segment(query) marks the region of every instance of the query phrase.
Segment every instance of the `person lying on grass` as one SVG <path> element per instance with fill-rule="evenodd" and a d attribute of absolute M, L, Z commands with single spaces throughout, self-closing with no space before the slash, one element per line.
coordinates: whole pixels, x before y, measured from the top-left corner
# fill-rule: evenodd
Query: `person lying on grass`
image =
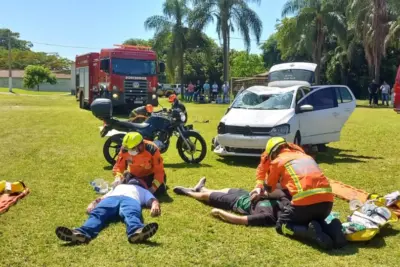
<path fill-rule="evenodd" d="M 268 199 L 260 199 L 258 202 L 252 203 L 250 194 L 251 193 L 243 189 L 229 188 L 218 190 L 214 190 L 205 188 L 206 177 L 203 177 L 194 188 L 187 188 L 180 186 L 175 187 L 173 190 L 176 194 L 188 196 L 197 200 L 202 201 L 213 207 L 212 212 L 211 210 L 212 215 L 225 221 L 234 224 L 252 226 L 275 226 L 279 214 L 285 205 L 290 204 L 290 200 L 286 198 L 285 194 L 279 189 L 268 195 Z M 242 215 L 241 216 L 226 212 L 229 211 L 233 211 Z"/>
<path fill-rule="evenodd" d="M 139 181 L 133 178 L 129 180 L 124 180 L 122 184 L 117 185 L 114 189 L 102 197 L 95 200 L 88 206 L 87 210 L 89 217 L 81 227 L 75 229 L 71 229 L 66 227 L 56 227 L 56 236 L 61 240 L 76 244 L 88 243 L 97 236 L 102 229 L 110 222 L 115 220 L 122 219 L 126 225 L 126 231 L 129 243 L 138 243 L 146 240 L 155 234 L 158 229 L 158 223 L 151 223 L 144 225 L 142 221 L 142 205 L 151 208 L 151 217 L 159 216 L 161 212 L 159 203 L 152 193 L 142 187 Z"/>

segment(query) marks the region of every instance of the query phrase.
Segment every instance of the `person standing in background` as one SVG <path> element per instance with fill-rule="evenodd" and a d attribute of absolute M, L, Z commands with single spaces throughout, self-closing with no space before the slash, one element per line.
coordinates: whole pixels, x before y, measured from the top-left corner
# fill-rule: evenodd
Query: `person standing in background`
<path fill-rule="evenodd" d="M 208 81 L 207 79 L 204 85 L 203 84 L 204 97 L 207 98 L 208 98 L 209 103 L 210 101 L 210 83 L 209 85 Z"/>
<path fill-rule="evenodd" d="M 223 97 L 223 103 L 226 103 L 227 98 L 228 100 L 229 92 L 229 86 L 228 82 L 226 82 L 222 85 Z"/>
<path fill-rule="evenodd" d="M 377 84 L 375 80 L 373 80 L 368 87 L 369 97 L 369 106 L 375 107 L 376 106 L 378 101 L 378 97 L 377 97 L 379 89 L 379 85 Z"/>
<path fill-rule="evenodd" d="M 193 99 L 194 97 L 194 102 L 198 102 L 198 98 L 199 94 L 201 94 L 202 87 L 200 83 L 200 80 L 198 80 L 196 85 L 195 88 L 194 94 Z"/>
<path fill-rule="evenodd" d="M 212 90 L 213 100 L 216 100 L 218 93 L 218 88 L 219 90 L 218 85 L 215 80 L 212 86 Z"/>
<path fill-rule="evenodd" d="M 385 105 L 385 101 L 386 101 L 386 105 L 389 106 L 389 99 L 390 87 L 385 80 L 384 82 L 380 88 L 382 96 L 382 105 Z"/>
<path fill-rule="evenodd" d="M 188 102 L 192 102 L 193 98 L 194 90 L 194 85 L 191 80 L 188 86 Z"/>

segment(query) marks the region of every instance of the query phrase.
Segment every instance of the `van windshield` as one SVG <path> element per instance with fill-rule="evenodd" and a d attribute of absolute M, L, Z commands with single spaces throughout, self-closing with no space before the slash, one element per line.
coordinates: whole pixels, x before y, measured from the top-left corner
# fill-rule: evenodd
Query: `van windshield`
<path fill-rule="evenodd" d="M 232 105 L 232 108 L 244 109 L 265 110 L 281 110 L 290 109 L 293 99 L 294 91 L 284 92 L 286 93 L 264 94 L 257 94 L 253 92 L 247 90 L 244 91 L 237 97 Z"/>
<path fill-rule="evenodd" d="M 300 69 L 289 69 L 287 70 L 282 70 L 276 71 L 269 73 L 269 82 L 280 81 L 288 81 L 292 80 L 299 81 L 305 81 L 311 84 L 314 82 L 314 72 L 312 71 Z"/>

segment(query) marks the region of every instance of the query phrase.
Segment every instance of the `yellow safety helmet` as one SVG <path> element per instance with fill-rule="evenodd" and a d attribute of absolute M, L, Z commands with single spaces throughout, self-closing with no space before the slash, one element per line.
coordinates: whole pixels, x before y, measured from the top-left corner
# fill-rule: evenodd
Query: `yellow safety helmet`
<path fill-rule="evenodd" d="M 134 148 L 140 144 L 143 140 L 143 138 L 141 134 L 136 132 L 130 132 L 125 135 L 122 142 L 122 146 L 128 149 L 130 149 Z"/>
<path fill-rule="evenodd" d="M 273 137 L 269 139 L 266 145 L 265 151 L 268 155 L 270 157 L 272 153 L 276 151 L 280 146 L 287 144 L 286 140 L 284 138 L 280 137 Z"/>

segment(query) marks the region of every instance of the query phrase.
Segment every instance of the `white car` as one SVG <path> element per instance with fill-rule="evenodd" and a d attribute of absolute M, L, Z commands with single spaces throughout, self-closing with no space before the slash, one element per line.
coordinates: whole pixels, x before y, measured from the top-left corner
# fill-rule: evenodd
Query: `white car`
<path fill-rule="evenodd" d="M 218 134 L 213 140 L 214 152 L 221 156 L 254 156 L 259 157 L 264 150 L 267 142 L 272 136 L 283 136 L 287 141 L 302 145 L 319 145 L 339 141 L 342 128 L 356 107 L 356 100 L 350 89 L 346 86 L 341 85 L 319 86 L 297 85 L 284 88 L 280 87 L 254 86 L 246 89 L 237 96 L 218 126 Z"/>

